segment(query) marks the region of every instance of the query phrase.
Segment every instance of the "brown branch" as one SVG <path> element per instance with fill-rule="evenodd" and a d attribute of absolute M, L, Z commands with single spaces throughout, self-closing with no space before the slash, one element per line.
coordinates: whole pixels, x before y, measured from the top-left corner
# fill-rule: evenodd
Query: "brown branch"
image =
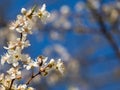
<path fill-rule="evenodd" d="M 33 80 L 32 79 L 39 75 L 41 75 L 41 72 L 44 72 L 47 67 L 49 67 L 49 64 L 43 68 L 37 73 L 34 75 L 32 71 L 32 76 L 30 78 L 26 83 L 26 85 L 31 84 L 29 83 Z"/>
<path fill-rule="evenodd" d="M 24 34 L 20 33 L 20 41 L 22 41 L 23 35 Z"/>
<path fill-rule="evenodd" d="M 97 22 L 100 26 L 101 30 L 103 34 L 109 42 L 110 44 L 113 48 L 118 58 L 120 59 L 120 52 L 118 47 L 111 34 L 109 31 L 108 32 L 104 23 L 103 17 L 102 17 L 101 13 L 99 13 L 96 9 L 95 10 L 89 2 L 88 3 L 87 7 L 88 5 L 88 7 L 91 11 Z"/>
<path fill-rule="evenodd" d="M 26 85 L 30 84 L 30 83 L 33 79 L 34 78 L 42 73 L 40 72 L 36 73 L 34 76 L 33 73 L 31 77 L 26 83 Z"/>
<path fill-rule="evenodd" d="M 12 79 L 9 90 L 11 90 L 13 83 L 15 79 Z"/>

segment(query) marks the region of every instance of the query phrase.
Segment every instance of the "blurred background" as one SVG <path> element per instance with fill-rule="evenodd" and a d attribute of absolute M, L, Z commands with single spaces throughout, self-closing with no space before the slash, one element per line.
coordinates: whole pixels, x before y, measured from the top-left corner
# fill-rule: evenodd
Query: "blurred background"
<path fill-rule="evenodd" d="M 40 6 L 45 3 L 47 7 L 47 9 L 51 14 L 51 16 L 45 25 L 38 22 L 35 26 L 35 30 L 33 34 L 28 37 L 31 43 L 31 46 L 25 49 L 24 53 L 29 53 L 34 60 L 38 55 L 43 55 L 48 57 L 57 59 L 60 58 L 64 61 L 66 68 L 66 72 L 64 77 L 54 72 L 53 72 L 46 77 L 40 79 L 36 78 L 32 84 L 37 90 L 120 90 L 120 1 L 118 0 L 0 0 L 0 55 L 2 55 L 6 52 L 3 48 L 3 46 L 7 45 L 7 41 L 12 37 L 14 37 L 12 33 L 9 32 L 8 27 L 10 22 L 16 19 L 16 17 L 20 12 L 21 8 L 23 7 L 28 9 L 36 5 Z M 4 67 L 0 65 L 0 72 L 4 71 Z M 28 76 L 30 74 L 24 73 Z"/>

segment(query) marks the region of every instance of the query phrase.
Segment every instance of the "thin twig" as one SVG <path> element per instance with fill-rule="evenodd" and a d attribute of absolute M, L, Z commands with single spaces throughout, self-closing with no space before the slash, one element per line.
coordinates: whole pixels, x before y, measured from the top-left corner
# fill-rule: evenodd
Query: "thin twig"
<path fill-rule="evenodd" d="M 12 79 L 9 90 L 11 90 L 13 83 L 15 79 Z"/>
<path fill-rule="evenodd" d="M 41 74 L 41 72 L 40 72 L 36 73 L 36 74 L 31 76 L 31 77 L 26 83 L 26 85 L 31 84 L 29 83 L 33 80 L 32 79 Z"/>
<path fill-rule="evenodd" d="M 23 35 L 24 34 L 20 33 L 20 41 L 22 41 Z"/>

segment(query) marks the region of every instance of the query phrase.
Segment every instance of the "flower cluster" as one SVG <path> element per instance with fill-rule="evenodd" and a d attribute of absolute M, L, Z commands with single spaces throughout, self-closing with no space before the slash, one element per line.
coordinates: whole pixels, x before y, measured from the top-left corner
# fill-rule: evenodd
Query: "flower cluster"
<path fill-rule="evenodd" d="M 0 77 L 0 90 L 35 90 L 31 87 L 26 86 L 31 82 L 33 78 L 39 75 L 42 76 L 46 76 L 49 72 L 49 71 L 53 70 L 57 70 L 61 72 L 63 75 L 64 71 L 64 67 L 63 62 L 59 59 L 57 62 L 53 59 L 52 58 L 49 62 L 48 60 L 47 62 L 48 58 L 43 56 L 39 56 L 34 60 L 27 54 L 22 53 L 22 50 L 27 47 L 31 45 L 29 41 L 28 39 L 27 41 L 27 36 L 28 34 L 32 34 L 32 25 L 33 27 L 32 23 L 34 22 L 34 18 L 38 18 L 44 23 L 46 23 L 47 18 L 51 15 L 50 14 L 47 10 L 46 12 L 46 6 L 44 3 L 43 6 L 39 9 L 37 9 L 35 5 L 31 10 L 27 10 L 24 8 L 21 9 L 21 15 L 18 15 L 16 21 L 12 22 L 9 29 L 13 31 L 16 31 L 19 35 L 19 37 L 12 41 L 9 41 L 7 47 L 3 47 L 8 51 L 1 57 L 1 63 L 3 66 L 6 62 L 7 63 L 12 66 L 11 67 L 9 70 L 7 70 L 6 74 L 1 74 Z M 36 69 L 37 71 L 38 69 L 38 73 L 34 74 L 32 71 L 32 75 L 29 80 L 24 83 L 26 84 L 21 84 L 19 85 L 13 81 L 17 80 L 21 80 L 23 79 L 22 75 L 22 71 L 23 69 L 32 70 Z"/>

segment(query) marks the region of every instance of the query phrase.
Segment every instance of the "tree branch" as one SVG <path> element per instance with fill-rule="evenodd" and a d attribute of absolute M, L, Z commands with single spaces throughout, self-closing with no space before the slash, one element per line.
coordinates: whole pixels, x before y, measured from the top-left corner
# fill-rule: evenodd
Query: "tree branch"
<path fill-rule="evenodd" d="M 91 11 L 97 22 L 100 26 L 102 33 L 106 38 L 109 42 L 113 48 L 116 54 L 116 55 L 119 59 L 120 61 L 120 52 L 118 47 L 110 32 L 108 32 L 104 23 L 104 21 L 102 15 L 100 13 L 99 14 L 97 10 L 93 8 L 91 4 L 88 2 L 88 5 L 87 5 Z"/>
<path fill-rule="evenodd" d="M 26 83 L 26 85 L 31 84 L 29 83 L 33 80 L 32 79 L 41 74 L 41 72 L 36 73 L 34 76 L 33 73 L 31 77 Z"/>

